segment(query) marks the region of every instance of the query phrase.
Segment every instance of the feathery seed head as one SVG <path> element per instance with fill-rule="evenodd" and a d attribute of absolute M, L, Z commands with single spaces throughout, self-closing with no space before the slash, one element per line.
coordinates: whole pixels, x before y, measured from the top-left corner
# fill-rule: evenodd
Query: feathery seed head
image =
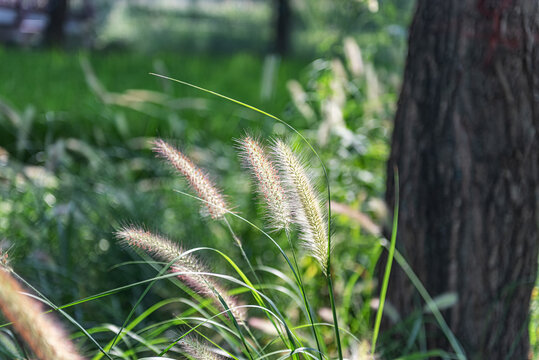
<path fill-rule="evenodd" d="M 17 282 L 8 271 L 0 271 L 0 310 L 9 321 L 13 322 L 13 326 L 37 357 L 39 360 L 81 360 L 83 359 L 76 351 L 73 345 L 68 339 L 68 335 L 52 319 L 49 315 L 43 314 L 40 305 L 34 300 L 27 296 L 22 294 L 23 290 Z"/>
<path fill-rule="evenodd" d="M 246 319 L 246 314 L 243 308 L 236 308 L 239 304 L 233 296 L 229 296 L 227 290 L 223 287 L 212 277 L 201 273 L 208 273 L 208 270 L 197 257 L 191 254 L 181 255 L 185 252 L 179 245 L 162 236 L 150 232 L 138 227 L 131 226 L 127 226 L 116 232 L 116 236 L 121 242 L 130 246 L 144 251 L 152 257 L 168 262 L 174 261 L 170 269 L 171 272 L 182 272 L 177 276 L 183 283 L 203 297 L 209 298 L 213 299 L 214 304 L 222 311 L 226 310 L 216 294 L 221 296 L 238 322 L 242 322 Z"/>
<path fill-rule="evenodd" d="M 182 174 L 201 199 L 205 201 L 204 207 L 209 215 L 214 219 L 221 219 L 229 209 L 219 189 L 215 186 L 206 173 L 199 168 L 186 156 L 173 146 L 161 139 L 158 139 L 153 142 L 153 151 L 174 166 L 178 172 Z"/>
<path fill-rule="evenodd" d="M 185 336 L 179 343 L 185 353 L 194 359 L 199 360 L 221 360 L 225 359 L 221 356 L 216 354 L 209 349 L 207 345 L 204 344 L 195 338 L 191 336 Z"/>
<path fill-rule="evenodd" d="M 243 160 L 245 167 L 249 169 L 256 180 L 259 194 L 263 197 L 266 204 L 271 227 L 275 229 L 288 229 L 291 222 L 291 213 L 284 189 L 281 184 L 281 180 L 277 171 L 271 160 L 267 156 L 264 147 L 257 140 L 250 136 L 246 136 L 238 141 L 241 153 L 240 154 Z"/>
<path fill-rule="evenodd" d="M 7 252 L 3 251 L 0 248 L 0 270 L 11 271 L 11 267 L 9 265 L 9 257 Z"/>
<path fill-rule="evenodd" d="M 306 170 L 289 146 L 285 144 L 282 140 L 276 140 L 273 146 L 273 151 L 283 175 L 290 197 L 297 206 L 292 209 L 295 221 L 298 225 L 300 229 L 303 244 L 313 257 L 317 259 L 324 273 L 327 274 L 327 265 L 330 254 L 330 250 L 328 246 L 327 223 L 321 209 L 319 197 L 314 188 L 310 180 Z"/>
<path fill-rule="evenodd" d="M 141 249 L 150 255 L 158 258 L 164 261 L 171 261 L 179 257 L 183 252 L 180 246 L 159 235 L 150 232 L 142 228 L 131 226 L 126 226 L 116 232 L 116 237 L 123 243 L 135 248 Z M 183 256 L 179 261 L 183 261 Z"/>

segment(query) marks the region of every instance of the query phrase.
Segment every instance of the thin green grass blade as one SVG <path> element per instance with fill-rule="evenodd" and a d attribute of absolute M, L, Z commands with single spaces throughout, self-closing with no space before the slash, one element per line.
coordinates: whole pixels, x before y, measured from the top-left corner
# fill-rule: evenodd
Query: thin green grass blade
<path fill-rule="evenodd" d="M 327 279 L 330 301 L 331 306 L 334 324 L 334 331 L 336 339 L 337 347 L 339 358 L 341 360 L 343 359 L 343 355 L 339 329 L 337 313 L 332 281 L 331 273 L 328 269 Z"/>
<path fill-rule="evenodd" d="M 379 305 L 376 317 L 373 334 L 371 349 L 371 353 L 375 355 L 376 344 L 378 337 L 387 291 L 395 250 L 398 223 L 399 203 L 399 180 L 398 173 L 395 169 L 395 200 L 391 241 L 384 275 L 379 302 Z"/>
<path fill-rule="evenodd" d="M 418 291 L 420 295 L 426 303 L 429 309 L 435 318 L 442 331 L 448 340 L 451 346 L 455 352 L 458 360 L 466 360 L 467 358 L 463 349 L 443 317 L 435 302 L 430 295 L 404 257 L 398 250 L 395 250 L 394 257 L 396 261 Z M 382 239 L 382 244 L 386 249 L 389 247 L 389 243 L 386 239 Z"/>
<path fill-rule="evenodd" d="M 273 275 L 278 278 L 282 280 L 287 284 L 288 284 L 291 289 L 294 289 L 295 285 L 294 281 L 288 276 L 281 271 L 275 268 L 269 266 L 263 265 L 262 265 L 257 268 L 261 271 L 263 271 Z M 299 296 L 301 294 L 297 293 L 298 297 Z"/>
<path fill-rule="evenodd" d="M 11 270 L 11 273 L 27 286 L 29 288 L 40 296 L 38 297 L 30 294 L 26 294 L 46 304 L 52 308 L 52 310 L 60 312 L 62 316 L 63 316 L 74 325 L 81 330 L 81 331 L 90 341 L 96 345 L 100 352 L 106 356 L 111 360 L 113 359 L 106 354 L 106 353 L 99 343 L 92 337 L 84 327 L 68 314 L 53 303 L 38 290 L 23 278 L 15 272 Z"/>
<path fill-rule="evenodd" d="M 185 337 L 197 329 L 213 319 L 221 315 L 229 313 L 227 309 L 221 312 L 200 323 L 193 327 L 188 331 L 175 340 L 161 352 L 159 356 L 163 356 L 174 346 Z M 273 317 L 284 325 L 284 324 L 277 314 L 272 313 L 269 309 L 260 306 L 254 305 L 243 305 L 236 308 L 258 308 L 269 312 Z"/>
<path fill-rule="evenodd" d="M 234 316 L 225 301 L 219 293 L 213 289 L 212 289 L 216 294 L 223 307 L 227 310 L 229 318 L 232 322 L 235 328 L 236 328 L 244 346 L 247 356 L 251 359 L 253 358 L 244 336 Z M 157 280 L 155 280 L 148 285 L 143 293 L 139 298 L 126 319 L 119 332 L 113 340 L 110 345 L 110 349 L 114 344 L 117 339 L 120 335 L 123 329 L 133 314 L 136 308 Z M 192 252 L 192 250 L 183 253 L 179 256 L 171 261 L 164 267 L 160 270 L 158 274 L 158 278 L 164 273 L 175 263 L 182 257 L 187 255 L 188 253 Z M 93 360 L 100 360 L 97 357 Z"/>
<path fill-rule="evenodd" d="M 122 325 L 119 330 L 119 331 L 110 343 L 107 345 L 106 350 L 109 351 L 114 347 L 114 345 L 119 338 L 123 330 L 133 315 L 136 309 L 153 286 L 157 280 L 149 283 L 143 292 L 139 297 Z M 158 276 L 166 272 L 171 265 L 177 260 L 175 258 L 168 266 L 163 268 L 158 274 Z M 94 360 L 98 360 L 102 357 L 99 353 L 98 356 L 94 357 Z"/>
<path fill-rule="evenodd" d="M 286 355 L 279 358 L 279 360 L 283 360 L 291 357 L 298 354 L 302 354 L 311 358 L 316 359 L 317 357 L 311 353 L 313 352 L 318 354 L 318 350 L 313 348 L 303 347 L 295 350 Z M 319 354 L 324 357 L 322 358 L 327 358 L 324 354 Z"/>
<path fill-rule="evenodd" d="M 143 346 L 146 351 L 150 350 L 157 354 L 160 351 L 142 337 L 135 333 L 124 328 L 122 331 L 123 336 L 122 339 L 130 349 L 134 348 L 128 339 L 129 337 L 138 343 L 143 345 Z M 112 333 L 118 333 L 120 330 L 117 325 L 109 324 L 103 326 L 107 327 Z M 127 350 L 125 353 L 129 352 L 131 350 Z"/>
<path fill-rule="evenodd" d="M 297 278 L 297 284 L 300 290 L 304 303 L 306 312 L 309 320 L 311 324 L 314 324 L 314 316 L 309 302 L 307 298 L 301 275 L 294 248 L 290 235 L 287 229 L 286 235 L 288 242 L 292 252 L 294 264 L 298 275 Z M 321 344 L 319 338 L 318 331 L 317 333 L 317 328 L 313 325 L 312 329 L 316 344 L 319 354 L 322 354 Z M 320 360 L 322 360 L 322 355 L 320 355 Z"/>
<path fill-rule="evenodd" d="M 234 326 L 237 330 L 248 357 L 251 360 L 253 360 L 253 356 L 247 343 L 242 330 L 232 312 L 229 308 L 228 305 L 219 293 L 216 293 L 218 297 L 219 300 L 226 311 Z"/>
<path fill-rule="evenodd" d="M 239 215 L 234 213 L 227 209 L 221 207 L 217 204 L 213 204 L 201 198 L 179 190 L 173 190 L 181 194 L 205 203 L 211 204 L 213 206 L 219 207 L 229 214 L 245 222 L 260 232 L 265 236 L 277 247 L 279 251 L 286 261 L 294 276 L 297 281 L 297 274 L 290 260 L 284 251 L 274 239 L 270 235 L 260 228 L 248 220 Z M 252 285 L 248 279 L 234 262 L 225 254 L 214 249 L 209 248 L 207 249 L 216 251 L 220 254 L 233 266 L 236 271 L 242 278 L 245 282 Z M 292 345 L 295 346 L 295 342 L 289 337 L 292 341 Z M 257 300 L 259 300 L 258 295 L 254 295 Z M 254 289 L 254 285 L 250 287 Z M 288 326 L 287 331 L 288 333 Z M 274 307 L 274 305 L 271 306 Z"/>
<path fill-rule="evenodd" d="M 350 316 L 350 312 L 351 302 L 353 294 L 353 291 L 357 282 L 360 278 L 363 273 L 362 269 L 353 273 L 348 280 L 346 284 L 345 288 L 343 292 L 342 309 L 343 323 L 348 325 L 348 320 Z"/>
<path fill-rule="evenodd" d="M 456 354 L 457 359 L 462 360 L 466 360 L 466 356 L 462 347 L 450 329 L 437 306 L 435 302 L 432 298 L 415 273 L 409 265 L 404 257 L 395 247 L 398 219 L 398 205 L 399 201 L 398 194 L 398 172 L 395 170 L 395 186 L 396 202 L 394 212 L 392 235 L 390 242 L 382 238 L 381 241 L 382 246 L 387 249 L 389 253 L 388 258 L 382 291 L 387 290 L 386 277 L 389 282 L 388 266 L 391 271 L 390 259 L 394 259 L 405 273 L 426 303 L 428 308 L 435 318 L 437 322 Z M 383 310 L 383 301 L 385 301 L 385 291 L 383 300 L 380 296 L 380 306 L 377 313 L 376 322 L 374 330 L 372 346 L 372 352 L 374 353 L 376 341 L 375 341 L 378 336 L 379 328 L 379 324 L 381 320 L 381 314 Z"/>
<path fill-rule="evenodd" d="M 120 329 L 118 333 L 113 340 L 105 347 L 106 351 L 110 351 L 113 347 L 115 343 L 121 339 L 123 335 L 121 335 L 123 330 L 130 331 L 137 325 L 147 317 L 154 312 L 164 306 L 178 301 L 178 299 L 173 298 L 171 299 L 166 299 L 154 305 L 147 309 L 140 315 L 130 323 L 125 322 L 123 326 Z M 98 353 L 94 358 L 94 360 L 101 358 Z"/>
<path fill-rule="evenodd" d="M 207 248 L 214 251 L 221 255 L 224 259 L 228 261 L 229 263 L 243 280 L 248 286 L 248 287 L 253 289 L 254 291 L 253 295 L 256 294 L 257 301 L 260 304 L 264 304 L 262 297 L 264 298 L 279 316 L 284 326 L 287 333 L 287 336 L 291 342 L 292 346 L 296 349 L 296 341 L 300 342 L 293 334 L 286 323 L 284 316 L 280 313 L 278 309 L 271 299 L 255 289 L 254 285 L 252 284 L 243 272 L 239 268 L 232 259 L 222 252 L 216 249 Z"/>
<path fill-rule="evenodd" d="M 359 343 L 361 342 L 359 338 L 358 338 L 352 333 L 348 330 L 344 328 L 341 327 L 340 330 L 348 335 L 354 340 Z M 315 323 L 314 326 L 320 327 L 323 326 L 334 328 L 335 326 L 334 324 L 328 323 Z M 313 326 L 313 325 L 309 324 L 302 324 L 304 325 L 300 325 L 293 327 L 294 330 L 299 329 L 305 328 Z"/>

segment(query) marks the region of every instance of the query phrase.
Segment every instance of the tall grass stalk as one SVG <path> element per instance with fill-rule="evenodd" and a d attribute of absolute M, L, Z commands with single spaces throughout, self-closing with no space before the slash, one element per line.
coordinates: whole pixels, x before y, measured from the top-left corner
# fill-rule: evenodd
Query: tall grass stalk
<path fill-rule="evenodd" d="M 297 260 L 295 251 L 294 246 L 291 240 L 289 231 L 286 229 L 286 236 L 290 247 L 292 252 L 294 264 L 296 268 L 297 272 L 297 278 L 296 280 L 301 293 L 308 317 L 308 319 L 311 325 L 314 338 L 318 349 L 320 353 L 320 359 L 322 359 L 322 353 L 321 344 L 319 339 L 319 335 L 317 329 L 315 325 L 314 315 L 311 308 L 309 301 L 308 301 L 303 283 L 302 277 Z"/>
<path fill-rule="evenodd" d="M 250 271 L 253 275 L 258 285 L 262 284 L 261 283 L 251 262 L 245 252 L 241 241 L 236 234 L 233 229 L 228 220 L 224 216 L 223 220 L 236 243 L 240 250 L 242 256 L 246 262 L 248 266 Z"/>
<path fill-rule="evenodd" d="M 297 271 L 296 282 L 301 292 L 307 316 L 312 326 L 313 335 L 316 341 L 318 352 L 322 353 L 317 331 L 314 322 L 311 308 L 306 296 L 300 271 L 296 256 L 295 249 L 290 236 L 290 225 L 292 221 L 292 213 L 289 199 L 282 184 L 282 179 L 278 172 L 277 168 L 269 157 L 263 145 L 256 139 L 251 136 L 247 135 L 238 141 L 240 151 L 240 155 L 246 168 L 250 171 L 255 181 L 259 194 L 263 201 L 267 209 L 267 217 L 269 220 L 269 227 L 278 230 L 284 229 L 293 257 L 294 265 Z"/>
<path fill-rule="evenodd" d="M 205 212 L 213 219 L 224 221 L 240 251 L 244 259 L 250 268 L 258 283 L 260 282 L 251 263 L 244 250 L 242 242 L 233 230 L 228 221 L 224 216 L 230 209 L 225 200 L 225 197 L 209 177 L 207 173 L 195 165 L 192 160 L 176 148 L 160 138 L 153 142 L 153 151 L 160 157 L 164 159 L 174 167 L 179 173 L 185 177 L 191 187 L 202 199 L 206 200 L 205 205 Z"/>
<path fill-rule="evenodd" d="M 430 295 L 427 290 L 421 282 L 421 281 L 410 266 L 403 255 L 396 249 L 394 251 L 394 259 L 405 273 L 426 303 L 429 310 L 435 318 L 442 331 L 448 340 L 451 346 L 455 352 L 458 360 L 466 360 L 467 358 L 461 345 L 447 324 L 436 303 Z M 389 250 L 391 245 L 387 239 L 381 239 L 382 246 Z"/>
<path fill-rule="evenodd" d="M 393 219 L 393 223 L 390 247 L 385 270 L 380 296 L 378 309 L 375 322 L 371 347 L 371 352 L 374 356 L 376 348 L 376 344 L 378 337 L 385 302 L 389 281 L 395 250 L 398 223 L 399 203 L 399 178 L 397 169 L 395 169 L 395 201 Z"/>
<path fill-rule="evenodd" d="M 223 195 L 209 179 L 206 173 L 194 165 L 191 160 L 177 149 L 161 139 L 158 139 L 153 142 L 155 152 L 169 162 L 180 173 L 186 178 L 190 185 L 204 202 L 205 207 L 213 219 L 221 220 L 225 223 L 249 268 L 256 280 L 260 286 L 260 281 L 252 264 L 245 252 L 241 241 L 232 228 L 228 220 L 224 215 L 230 210 L 224 199 Z"/>
<path fill-rule="evenodd" d="M 240 101 L 211 90 L 177 79 L 154 73 L 150 73 L 150 75 L 179 83 L 213 95 L 252 110 L 275 120 L 287 127 L 300 137 L 314 154 L 320 163 L 323 171 L 326 184 L 326 188 L 328 201 L 328 219 L 331 220 L 331 192 L 328 172 L 320 156 L 309 141 L 295 128 L 285 121 L 265 111 Z M 330 291 L 330 299 L 332 306 L 333 319 L 336 325 L 335 328 L 335 332 L 339 356 L 339 360 L 343 360 L 342 351 L 342 344 L 341 344 L 338 324 L 338 320 L 336 315 L 335 302 L 333 291 Z M 331 274 L 331 258 L 329 255 L 327 259 L 328 278 L 328 287 L 332 289 Z M 327 237 L 328 249 L 331 249 L 332 245 L 331 238 L 331 221 L 327 221 Z"/>

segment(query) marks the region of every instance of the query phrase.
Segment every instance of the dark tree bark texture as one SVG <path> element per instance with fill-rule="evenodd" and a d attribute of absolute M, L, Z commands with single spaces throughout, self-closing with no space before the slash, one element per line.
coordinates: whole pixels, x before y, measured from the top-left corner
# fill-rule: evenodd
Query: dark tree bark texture
<path fill-rule="evenodd" d="M 400 178 L 400 214 L 397 246 L 404 254 L 432 296 L 452 292 L 458 295 L 458 303 L 444 312 L 444 316 L 470 359 L 527 359 L 529 349 L 527 328 L 530 297 L 537 273 L 539 214 L 539 0 L 419 0 L 410 32 L 408 58 L 396 118 L 388 169 L 387 200 L 389 207 L 394 203 L 393 168 L 398 167 Z M 417 293 L 401 269 L 395 269 L 390 281 L 388 299 L 404 317 L 417 308 Z M 427 335 L 430 347 L 450 348 L 440 332 L 430 329 Z"/>

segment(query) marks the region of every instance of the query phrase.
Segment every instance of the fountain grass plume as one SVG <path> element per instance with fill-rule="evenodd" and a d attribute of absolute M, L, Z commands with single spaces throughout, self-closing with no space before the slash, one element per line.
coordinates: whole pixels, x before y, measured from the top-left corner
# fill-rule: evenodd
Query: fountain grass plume
<path fill-rule="evenodd" d="M 222 219 L 229 209 L 224 197 L 221 192 L 202 169 L 198 168 L 191 160 L 176 148 L 161 139 L 157 139 L 153 141 L 153 151 L 159 156 L 165 159 L 181 174 L 185 177 L 189 184 L 198 195 L 198 196 L 206 201 L 204 208 L 209 216 L 213 219 Z"/>
<path fill-rule="evenodd" d="M 18 334 L 22 337 L 39 360 L 82 360 L 83 358 L 79 355 L 70 341 L 69 337 L 57 323 L 52 318 L 50 314 L 44 314 L 40 304 L 35 300 L 23 294 L 23 290 L 16 280 L 11 276 L 10 271 L 0 271 L 0 310 L 13 325 Z"/>
<path fill-rule="evenodd" d="M 281 183 L 281 179 L 276 168 L 273 163 L 268 157 L 263 145 L 251 136 L 247 135 L 238 140 L 240 151 L 240 157 L 242 158 L 244 166 L 249 170 L 256 181 L 258 193 L 265 202 L 267 209 L 267 216 L 269 219 L 270 227 L 276 230 L 283 229 L 288 230 L 292 220 L 290 209 L 284 189 Z"/>
<path fill-rule="evenodd" d="M 194 337 L 190 336 L 185 336 L 179 343 L 183 351 L 189 356 L 194 359 L 199 360 L 223 360 L 225 358 L 211 351 L 207 345 L 201 342 Z"/>
<path fill-rule="evenodd" d="M 219 296 L 223 299 L 230 311 L 238 322 L 244 322 L 246 318 L 246 312 L 244 308 L 238 308 L 239 305 L 236 298 L 228 295 L 228 291 L 210 276 L 198 273 L 209 273 L 208 269 L 204 265 L 198 258 L 191 254 L 185 254 L 181 246 L 160 235 L 152 233 L 139 227 L 131 226 L 126 226 L 116 232 L 117 238 L 123 243 L 131 247 L 142 250 L 151 256 L 160 260 L 169 262 L 173 262 L 170 269 L 171 272 L 185 272 L 177 277 L 187 286 L 200 295 L 206 298 L 212 299 L 215 305 L 222 311 L 226 310 L 219 298 Z"/>
<path fill-rule="evenodd" d="M 300 236 L 303 245 L 308 251 L 319 263 L 324 274 L 328 275 L 328 261 L 330 254 L 330 250 L 328 245 L 327 222 L 322 212 L 320 197 L 312 184 L 305 168 L 302 163 L 294 153 L 290 147 L 281 140 L 277 139 L 274 143 L 272 149 L 280 169 L 283 175 L 283 179 L 287 187 L 288 193 L 292 203 L 296 204 L 292 209 L 294 220 L 298 225 L 300 230 Z"/>

